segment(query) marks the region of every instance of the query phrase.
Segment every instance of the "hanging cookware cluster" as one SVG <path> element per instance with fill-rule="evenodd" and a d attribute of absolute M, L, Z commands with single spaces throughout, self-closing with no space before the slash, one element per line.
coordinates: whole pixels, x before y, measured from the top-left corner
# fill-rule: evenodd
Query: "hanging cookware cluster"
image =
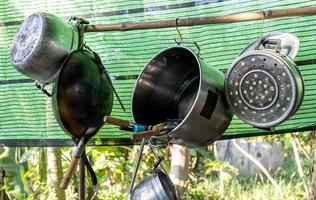
<path fill-rule="evenodd" d="M 78 145 L 75 155 L 72 162 L 73 166 L 68 169 L 67 176 L 62 183 L 62 188 L 67 188 L 71 176 L 74 172 L 81 156 L 82 155 L 95 184 L 96 182 L 95 175 L 84 153 L 83 156 L 84 146 L 92 136 L 96 134 L 103 124 L 103 117 L 111 113 L 113 102 L 113 86 L 109 77 L 98 55 L 89 48 L 83 44 L 83 24 L 88 23 L 80 18 L 70 22 L 66 22 L 58 17 L 47 13 L 35 13 L 25 19 L 16 34 L 12 44 L 11 53 L 11 60 L 14 67 L 23 74 L 43 84 L 42 90 L 45 84 L 54 83 L 52 98 L 53 110 L 58 123 L 63 130 L 72 137 L 73 141 Z"/>
<path fill-rule="evenodd" d="M 232 117 L 231 109 L 239 118 L 252 125 L 259 128 L 273 128 L 290 117 L 298 110 L 304 95 L 304 87 L 302 78 L 298 69 L 292 60 L 298 52 L 298 40 L 295 36 L 285 33 L 275 33 L 266 36 L 248 46 L 233 63 L 227 73 L 226 78 L 222 72 L 204 63 L 201 58 L 188 48 L 179 45 L 162 50 L 147 63 L 137 80 L 132 97 L 132 112 L 135 122 L 146 125 L 156 124 L 170 120 L 175 120 L 179 123 L 173 130 L 160 137 L 174 142 L 192 147 L 202 146 L 210 144 L 224 133 L 230 122 Z M 58 122 L 65 131 L 74 138 L 80 139 L 83 135 L 94 135 L 103 124 L 103 116 L 110 114 L 113 102 L 113 88 L 110 80 L 97 54 L 91 51 L 80 49 L 83 35 L 75 24 L 67 23 L 53 15 L 45 13 L 35 13 L 27 18 L 22 24 L 13 41 L 11 52 L 11 58 L 13 66 L 22 73 L 44 84 L 56 82 L 53 97 L 54 112 Z"/>
<path fill-rule="evenodd" d="M 297 111 L 303 100 L 304 92 L 304 87 L 303 80 L 297 67 L 293 60 L 298 51 L 298 39 L 293 35 L 286 33 L 275 33 L 270 34 L 255 42 L 245 49 L 234 61 L 227 73 L 225 83 L 225 93 L 229 106 L 238 117 L 244 121 L 255 127 L 266 129 L 272 129 L 292 116 Z"/>
<path fill-rule="evenodd" d="M 155 133 L 154 138 L 194 147 L 206 146 L 212 143 L 225 132 L 231 121 L 233 112 L 241 119 L 255 127 L 266 129 L 272 129 L 292 116 L 298 109 L 303 101 L 304 91 L 303 80 L 298 69 L 293 60 L 298 51 L 299 42 L 295 36 L 287 33 L 274 33 L 263 37 L 246 47 L 232 64 L 225 77 L 224 73 L 207 64 L 193 51 L 186 47 L 179 45 L 167 48 L 159 52 L 147 63 L 137 79 L 132 96 L 132 113 L 135 123 L 126 123 L 128 129 L 139 124 L 148 129 L 146 134 L 151 131 Z M 78 19 L 74 22 L 68 23 L 53 15 L 45 13 L 35 13 L 27 18 L 21 25 L 13 41 L 11 52 L 11 60 L 14 67 L 23 74 L 43 84 L 42 89 L 45 84 L 55 83 L 52 98 L 54 113 L 59 124 L 66 133 L 70 135 L 78 146 L 74 160 L 61 187 L 66 188 L 71 176 L 87 142 L 104 125 L 103 118 L 111 113 L 113 102 L 113 92 L 116 94 L 110 79 L 98 55 L 83 44 L 83 25 L 86 21 Z M 177 199 L 175 189 L 168 176 L 162 171 L 155 168 L 153 175 L 143 181 L 132 191 L 132 186 L 130 192 L 132 199 L 144 199 L 144 193 L 147 199 Z M 92 177 L 96 177 L 84 153 L 83 157 Z M 165 124 L 163 131 L 150 130 L 158 124 Z M 136 169 L 141 157 L 141 149 Z M 135 170 L 133 182 L 137 171 Z M 142 144 L 143 149 L 145 138 Z"/>
<path fill-rule="evenodd" d="M 249 45 L 235 60 L 228 71 L 225 78 L 223 73 L 210 66 L 205 64 L 203 60 L 190 49 L 179 45 L 162 50 L 147 63 L 137 79 L 132 96 L 132 113 L 135 122 L 146 125 L 157 124 L 171 120 L 179 122 L 169 133 L 156 136 L 156 138 L 163 139 L 191 147 L 196 147 L 210 144 L 225 132 L 232 118 L 232 113 L 236 114 L 239 118 L 255 127 L 271 130 L 278 125 L 291 117 L 298 109 L 303 101 L 304 91 L 303 80 L 298 69 L 293 60 L 298 51 L 299 41 L 296 36 L 288 33 L 273 33 L 265 36 Z"/>
<path fill-rule="evenodd" d="M 13 65 L 17 70 L 33 79 L 45 84 L 54 83 L 53 96 L 52 100 L 55 115 L 59 124 L 71 137 L 80 139 L 83 136 L 96 133 L 103 123 L 103 117 L 110 114 L 113 103 L 113 89 L 111 81 L 98 55 L 84 45 L 79 42 L 83 40 L 83 34 L 80 34 L 80 27 L 75 25 L 74 23 L 66 22 L 58 17 L 47 13 L 35 13 L 24 20 L 14 38 L 11 50 L 11 60 Z"/>

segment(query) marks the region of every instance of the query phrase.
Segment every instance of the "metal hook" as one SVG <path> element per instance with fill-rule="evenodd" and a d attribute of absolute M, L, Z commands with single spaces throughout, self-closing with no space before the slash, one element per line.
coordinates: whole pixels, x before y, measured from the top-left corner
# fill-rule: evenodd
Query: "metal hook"
<path fill-rule="evenodd" d="M 156 171 L 161 162 L 162 162 L 163 158 L 159 156 L 157 161 L 155 162 L 153 167 L 153 171 Z"/>
<path fill-rule="evenodd" d="M 157 150 L 153 144 L 152 145 L 151 140 L 148 140 L 147 143 L 153 153 L 157 160 L 154 166 L 153 171 L 155 171 L 156 167 L 157 169 L 159 165 L 160 169 L 162 169 L 163 172 L 167 174 L 167 172 L 163 165 L 161 163 L 163 159 L 164 158 L 160 156 Z"/>
<path fill-rule="evenodd" d="M 197 54 L 197 56 L 201 57 L 200 56 L 200 48 L 197 42 L 193 42 L 193 43 L 196 47 L 198 51 Z"/>
<path fill-rule="evenodd" d="M 174 38 L 175 43 L 178 45 L 182 44 L 180 43 L 186 43 L 184 42 L 183 42 L 183 38 L 181 33 L 179 29 L 179 25 L 178 22 L 179 18 L 177 18 L 175 19 L 175 23 L 176 27 L 175 25 L 178 34 L 180 38 L 180 42 L 179 40 L 178 42 L 176 38 Z M 197 56 L 201 55 L 200 54 L 200 48 L 198 44 L 196 44 L 198 43 L 194 41 L 192 42 L 185 42 L 187 43 L 191 43 L 195 45 L 197 49 L 198 53 L 197 51 Z"/>
<path fill-rule="evenodd" d="M 259 37 L 260 39 L 256 48 L 254 49 L 258 50 L 260 46 L 261 45 L 262 45 L 264 41 L 263 35 L 264 23 L 265 25 L 266 12 L 264 11 L 262 11 L 262 20 L 260 32 L 260 37 Z"/>
<path fill-rule="evenodd" d="M 84 41 L 84 33 L 85 27 L 88 23 L 89 25 L 89 21 L 85 20 L 85 19 L 74 16 L 73 16 L 71 17 L 70 17 L 69 21 L 72 22 L 73 22 L 74 26 L 75 27 L 77 28 L 79 35 L 79 42 L 78 49 L 83 49 Z"/>
<path fill-rule="evenodd" d="M 46 95 L 49 97 L 53 96 L 52 95 L 52 94 L 49 93 L 45 88 L 45 86 L 48 84 L 41 84 L 37 81 L 35 81 L 35 87 L 41 91 Z"/>
<path fill-rule="evenodd" d="M 174 40 L 178 46 L 179 45 L 182 43 L 183 39 L 182 34 L 181 34 L 179 29 L 178 26 L 179 28 L 178 22 L 179 18 L 176 18 L 175 21 L 175 25 L 177 26 L 175 26 L 179 36 L 180 36 L 180 42 L 177 41 L 175 37 Z"/>

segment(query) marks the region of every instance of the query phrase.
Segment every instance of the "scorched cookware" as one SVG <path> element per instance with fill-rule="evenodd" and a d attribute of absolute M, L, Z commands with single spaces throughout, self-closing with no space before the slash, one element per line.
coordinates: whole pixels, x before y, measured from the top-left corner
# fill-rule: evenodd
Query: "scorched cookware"
<path fill-rule="evenodd" d="M 68 56 L 63 65 L 58 76 L 57 81 L 54 86 L 53 96 L 52 100 L 54 113 L 58 123 L 66 133 L 70 135 L 78 146 L 70 166 L 61 184 L 61 188 L 65 189 L 68 185 L 71 177 L 77 166 L 85 145 L 92 136 L 94 136 L 104 123 L 103 121 L 103 117 L 111 113 L 113 102 L 113 87 L 110 79 L 98 55 L 93 52 L 85 50 L 75 50 Z"/>

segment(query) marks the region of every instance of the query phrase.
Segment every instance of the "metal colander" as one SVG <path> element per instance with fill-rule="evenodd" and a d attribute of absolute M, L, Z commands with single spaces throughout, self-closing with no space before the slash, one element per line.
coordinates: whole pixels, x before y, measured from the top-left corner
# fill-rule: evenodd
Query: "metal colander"
<path fill-rule="evenodd" d="M 303 81 L 299 72 L 294 62 L 288 57 L 275 52 L 271 50 L 254 50 L 246 52 L 236 59 L 227 73 L 225 84 L 225 95 L 230 106 L 237 116 L 246 122 L 256 127 L 263 128 L 269 128 L 274 127 L 287 119 L 294 114 L 300 105 L 303 99 L 304 90 L 303 87 Z"/>

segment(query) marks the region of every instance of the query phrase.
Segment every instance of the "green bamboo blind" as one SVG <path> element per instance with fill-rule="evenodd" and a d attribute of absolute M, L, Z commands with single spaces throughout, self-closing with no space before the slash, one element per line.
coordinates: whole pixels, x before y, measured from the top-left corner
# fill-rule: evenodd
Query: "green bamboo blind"
<path fill-rule="evenodd" d="M 271 9 L 281 9 L 312 6 L 316 6 L 316 2 L 311 0 L 291 0 L 287 1 L 271 0 L 200 0 L 192 1 L 178 0 L 172 1 L 168 0 L 100 1 L 85 0 L 65 1 L 61 0 L 53 1 L 8 0 L 0 3 L 0 144 L 11 146 L 58 146 L 71 145 L 69 138 L 58 125 L 54 117 L 51 104 L 51 100 L 35 88 L 32 81 L 15 70 L 10 63 L 9 51 L 12 39 L 22 20 L 27 16 L 38 11 L 50 12 L 66 19 L 73 15 L 86 18 L 91 24 L 106 23 L 116 23 L 130 21 L 143 21 L 180 18 L 184 17 L 211 16 Z M 311 130 L 316 129 L 316 64 L 305 64 L 316 57 L 316 15 L 306 17 L 297 17 L 258 21 L 186 27 L 179 27 L 185 41 L 194 41 L 198 43 L 201 49 L 201 57 L 212 66 L 221 70 L 225 71 L 243 48 L 259 37 L 261 32 L 264 34 L 277 31 L 283 31 L 295 34 L 300 40 L 300 49 L 295 61 L 300 64 L 299 68 L 303 76 L 305 84 L 305 94 L 304 101 L 299 111 L 289 120 L 276 128 L 276 133 Z M 127 109 L 126 114 L 121 110 L 117 101 L 115 101 L 112 115 L 131 120 L 130 100 L 133 87 L 138 74 L 151 57 L 164 48 L 175 45 L 174 38 L 179 38 L 175 27 L 165 29 L 141 30 L 122 32 L 85 33 L 87 45 L 98 53 L 110 74 L 115 80 L 113 82 Z M 111 126 L 104 126 L 90 143 L 94 145 L 105 145 L 128 144 L 130 134 Z M 223 138 L 268 134 L 268 132 L 253 128 L 235 117 Z M 194 45 L 187 45 L 195 50 Z"/>

